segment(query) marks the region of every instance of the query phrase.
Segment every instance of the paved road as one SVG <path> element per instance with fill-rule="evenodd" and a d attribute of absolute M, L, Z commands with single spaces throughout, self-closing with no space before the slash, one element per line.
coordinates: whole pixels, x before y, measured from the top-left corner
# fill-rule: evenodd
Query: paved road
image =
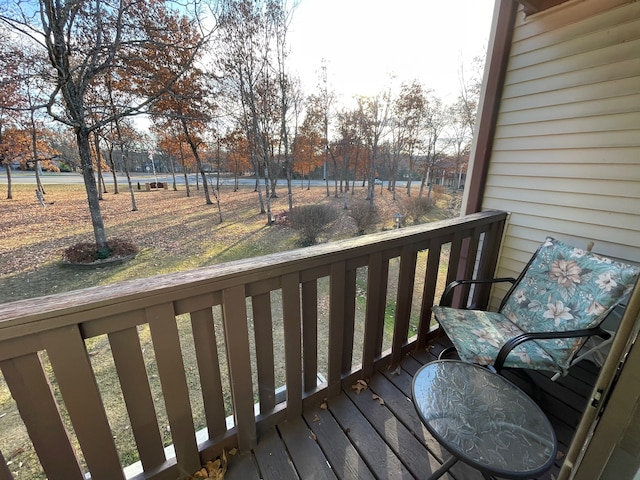
<path fill-rule="evenodd" d="M 79 173 L 55 173 L 43 172 L 40 176 L 41 182 L 46 185 L 61 184 L 83 184 L 83 176 Z M 173 180 L 171 174 L 158 174 L 155 176 L 151 174 L 135 173 L 131 175 L 131 179 L 134 184 L 138 182 L 167 182 L 171 183 Z M 36 180 L 34 172 L 11 171 L 11 179 L 13 184 L 35 184 Z M 117 180 L 119 185 L 126 185 L 126 175 L 118 173 Z M 251 178 L 240 178 L 240 184 L 254 185 L 255 180 Z M 109 173 L 104 175 L 105 184 L 113 184 L 113 176 Z M 7 184 L 7 177 L 5 172 L 0 171 L 0 184 Z M 176 182 L 180 184 L 184 184 L 184 176 L 180 174 L 176 176 Z M 189 177 L 189 181 L 195 184 L 196 180 L 192 173 Z M 225 177 L 224 182 L 228 184 L 234 181 Z"/>
<path fill-rule="evenodd" d="M 40 176 L 41 181 L 44 185 L 65 184 L 83 184 L 83 176 L 79 173 L 57 173 L 43 172 Z M 132 173 L 131 178 L 133 184 L 158 181 L 159 182 L 167 182 L 171 184 L 173 180 L 171 174 L 158 174 L 155 176 L 151 174 L 137 173 Z M 12 171 L 11 176 L 12 184 L 31 184 L 35 185 L 36 181 L 34 172 Z M 241 177 L 238 184 L 252 186 L 255 184 L 255 179 L 250 177 Z M 117 178 L 118 184 L 126 186 L 126 175 L 118 173 Z M 7 184 L 7 179 L 6 172 L 0 169 L 0 184 Z M 109 173 L 104 175 L 105 184 L 113 184 L 113 176 Z M 224 177 L 220 180 L 226 185 L 233 185 L 233 178 Z M 312 186 L 320 186 L 325 185 L 324 180 L 311 180 Z M 176 174 L 176 182 L 179 184 L 184 184 L 184 176 L 181 174 Z M 191 185 L 196 183 L 195 174 L 189 174 L 189 181 Z M 281 185 L 286 185 L 286 180 L 282 179 L 277 182 Z M 294 185 L 299 185 L 300 180 L 294 180 Z M 212 181 L 215 182 L 215 177 L 212 177 Z M 303 183 L 307 184 L 306 179 Z"/>

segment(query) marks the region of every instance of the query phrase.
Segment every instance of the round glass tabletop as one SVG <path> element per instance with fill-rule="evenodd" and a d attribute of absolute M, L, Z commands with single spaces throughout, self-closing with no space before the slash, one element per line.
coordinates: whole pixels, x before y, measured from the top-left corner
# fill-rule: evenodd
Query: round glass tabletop
<path fill-rule="evenodd" d="M 554 430 L 542 410 L 521 390 L 503 377 L 479 366 L 455 360 L 440 360 L 424 365 L 413 378 L 413 397 L 418 414 L 431 434 L 448 450 L 459 459 L 487 473 L 508 478 L 528 478 L 544 472 L 550 468 L 556 458 L 557 444 Z"/>

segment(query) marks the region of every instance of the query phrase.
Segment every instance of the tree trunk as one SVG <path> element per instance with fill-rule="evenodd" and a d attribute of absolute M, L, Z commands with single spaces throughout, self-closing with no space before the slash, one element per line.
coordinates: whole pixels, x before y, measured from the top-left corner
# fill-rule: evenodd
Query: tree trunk
<path fill-rule="evenodd" d="M 97 175 L 97 181 L 98 199 L 103 201 L 103 190 L 106 194 L 106 188 L 103 189 L 104 184 L 102 176 L 101 160 L 100 156 L 99 139 L 97 132 L 94 132 L 93 136 L 94 140 L 94 146 L 96 159 Z"/>
<path fill-rule="evenodd" d="M 90 144 L 89 136 L 89 132 L 85 125 L 76 129 L 76 135 L 85 187 L 87 194 L 89 209 L 96 242 L 98 249 L 107 249 L 107 239 L 98 198 L 98 190 L 93 169 Z"/>
<path fill-rule="evenodd" d="M 272 225 L 271 204 L 270 199 L 271 197 L 269 193 L 269 180 L 267 175 L 265 175 L 264 180 L 265 188 L 266 202 L 267 224 L 268 225 Z M 265 212 L 260 212 L 263 213 Z"/>
<path fill-rule="evenodd" d="M 172 177 L 173 182 L 172 187 L 173 187 L 173 191 L 177 191 L 177 187 L 175 171 L 175 166 L 174 157 L 170 155 L 170 159 L 169 159 Z"/>
<path fill-rule="evenodd" d="M 5 167 L 7 176 L 7 199 L 13 199 L 12 192 L 12 188 L 11 169 L 9 162 L 5 163 Z"/>
<path fill-rule="evenodd" d="M 125 162 L 125 164 L 124 168 L 130 193 L 132 206 L 132 211 L 136 211 L 138 210 L 136 201 L 135 196 L 134 190 L 128 168 Z"/>
<path fill-rule="evenodd" d="M 109 161 L 111 169 L 111 171 L 114 183 L 114 195 L 115 195 L 119 194 L 119 190 L 118 186 L 116 170 L 115 163 L 113 157 L 113 147 L 112 145 L 109 151 Z"/>
<path fill-rule="evenodd" d="M 202 176 L 202 182 L 205 195 L 206 205 L 212 205 L 213 203 L 210 196 L 209 187 L 206 176 L 198 150 L 198 146 L 192 136 L 188 125 L 185 118 L 183 116 L 181 119 L 182 126 L 188 143 L 196 161 L 197 169 Z"/>
<path fill-rule="evenodd" d="M 39 164 L 38 160 L 34 160 L 34 168 L 36 180 L 36 184 L 37 188 L 42 194 L 46 194 L 46 193 L 42 184 L 41 181 L 39 173 Z"/>
<path fill-rule="evenodd" d="M 326 196 L 329 197 L 330 195 L 330 190 L 328 177 L 327 170 L 327 163 L 326 152 L 325 155 L 325 159 L 323 169 L 323 174 L 326 186 Z"/>
<path fill-rule="evenodd" d="M 287 173 L 287 181 L 288 197 L 288 201 L 289 210 L 290 212 L 293 208 L 293 195 L 292 188 L 293 190 L 292 183 L 292 175 L 290 169 Z"/>
<path fill-rule="evenodd" d="M 39 172 L 37 138 L 37 133 L 34 114 L 34 109 L 31 109 L 30 112 L 31 136 L 31 142 L 32 152 L 34 164 L 34 168 L 37 188 L 43 195 L 46 194 L 40 178 Z"/>

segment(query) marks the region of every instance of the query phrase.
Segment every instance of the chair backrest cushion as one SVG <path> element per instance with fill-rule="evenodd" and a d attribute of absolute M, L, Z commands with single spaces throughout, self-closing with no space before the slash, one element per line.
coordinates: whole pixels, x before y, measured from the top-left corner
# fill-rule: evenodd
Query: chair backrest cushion
<path fill-rule="evenodd" d="M 526 332 L 551 332 L 583 329 L 597 327 L 606 316 L 632 289 L 640 272 L 640 268 L 612 260 L 579 248 L 572 247 L 552 238 L 547 238 L 544 244 L 539 248 L 529 266 L 504 304 L 501 312 L 521 329 Z M 573 356 L 587 339 L 583 338 L 574 339 L 564 339 L 542 340 L 537 342 L 562 366 L 567 367 Z"/>

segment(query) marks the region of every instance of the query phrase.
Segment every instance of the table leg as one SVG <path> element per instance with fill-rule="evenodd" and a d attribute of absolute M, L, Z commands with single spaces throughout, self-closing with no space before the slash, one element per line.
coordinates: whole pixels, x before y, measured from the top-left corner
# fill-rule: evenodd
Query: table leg
<path fill-rule="evenodd" d="M 441 467 L 430 475 L 426 480 L 435 480 L 439 478 L 451 468 L 458 460 L 458 457 L 452 456 L 444 463 L 443 463 Z"/>

